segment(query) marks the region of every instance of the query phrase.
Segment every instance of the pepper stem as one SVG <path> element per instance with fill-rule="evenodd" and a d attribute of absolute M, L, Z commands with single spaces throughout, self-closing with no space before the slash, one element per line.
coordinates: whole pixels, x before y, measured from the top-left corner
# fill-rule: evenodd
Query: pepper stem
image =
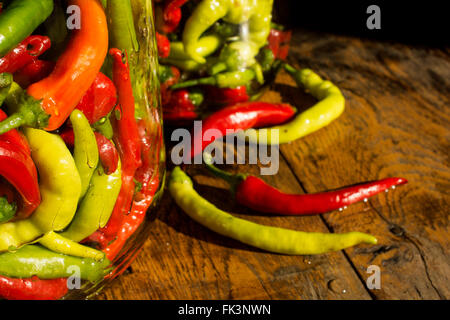
<path fill-rule="evenodd" d="M 211 155 L 207 153 L 203 153 L 203 159 L 207 168 L 213 175 L 226 181 L 230 186 L 230 190 L 233 194 L 235 193 L 237 188 L 241 182 L 242 182 L 246 179 L 247 175 L 243 174 L 232 174 L 222 170 L 218 168 L 212 164 L 212 159 Z"/>
<path fill-rule="evenodd" d="M 0 135 L 21 126 L 26 126 L 40 129 L 47 127 L 50 116 L 42 109 L 40 101 L 37 100 L 27 94 L 17 83 L 13 82 L 8 94 L 5 99 L 5 103 L 7 106 L 10 113 L 8 118 L 0 122 Z"/>
<path fill-rule="evenodd" d="M 0 122 L 0 135 L 1 135 L 13 129 L 15 129 L 25 124 L 25 118 L 19 113 L 15 113 L 3 121 Z"/>

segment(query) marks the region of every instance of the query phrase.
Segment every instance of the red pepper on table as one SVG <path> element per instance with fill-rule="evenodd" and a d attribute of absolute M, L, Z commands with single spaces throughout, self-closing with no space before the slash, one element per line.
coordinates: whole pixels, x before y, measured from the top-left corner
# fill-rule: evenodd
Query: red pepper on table
<path fill-rule="evenodd" d="M 225 105 L 238 103 L 243 102 L 247 102 L 250 98 L 247 92 L 246 86 L 239 86 L 235 88 L 220 88 L 216 86 L 205 86 L 206 94 L 208 100 L 216 104 L 220 104 Z"/>
<path fill-rule="evenodd" d="M 204 120 L 202 126 L 202 132 L 194 132 L 191 156 L 194 157 L 202 152 L 206 146 L 213 142 L 203 137 L 205 131 L 211 130 L 218 130 L 223 137 L 229 130 L 242 130 L 273 125 L 282 123 L 288 120 L 295 114 L 296 110 L 294 107 L 288 104 L 276 104 L 257 101 L 259 102 L 250 102 L 240 103 L 229 106 L 214 113 Z M 217 135 L 215 138 L 219 138 Z"/>
<path fill-rule="evenodd" d="M 22 88 L 26 88 L 32 84 L 37 82 L 49 76 L 55 67 L 55 63 L 52 61 L 38 60 L 34 60 L 25 66 L 14 73 L 14 79 Z"/>
<path fill-rule="evenodd" d="M 268 39 L 268 47 L 273 51 L 274 57 L 281 60 L 285 60 L 288 55 L 292 31 L 286 31 L 275 29 L 271 29 Z"/>
<path fill-rule="evenodd" d="M 117 150 L 112 142 L 100 133 L 98 132 L 94 132 L 98 148 L 99 154 L 99 158 L 105 172 L 108 175 L 116 171 L 118 166 L 119 156 Z M 67 129 L 60 134 L 60 135 L 68 147 L 72 148 L 74 145 L 74 133 L 72 129 Z"/>
<path fill-rule="evenodd" d="M 83 112 L 90 124 L 94 124 L 102 118 L 108 115 L 116 105 L 117 101 L 117 91 L 114 84 L 107 76 L 100 72 L 99 72 L 93 83 L 86 92 L 77 105 L 76 108 Z"/>
<path fill-rule="evenodd" d="M 137 169 L 142 165 L 140 139 L 135 118 L 135 104 L 133 94 L 128 62 L 126 56 L 124 57 L 121 50 L 114 48 L 109 51 L 113 59 L 113 81 L 117 89 L 118 95 L 118 104 L 114 110 L 116 115 L 113 119 L 112 123 L 114 130 L 114 135 L 113 139 L 116 145 L 121 160 L 122 168 L 122 184 L 120 192 L 111 216 L 106 226 L 101 231 L 109 238 L 113 238 L 118 232 L 124 218 L 129 212 L 132 202 L 135 189 L 134 175 Z M 125 58 L 125 63 L 122 59 Z"/>
<path fill-rule="evenodd" d="M 0 276 L 0 298 L 11 300 L 58 300 L 64 296 L 68 291 L 67 280 L 66 278 L 62 278 L 46 280 L 42 280 L 36 277 L 25 279 L 10 278 L 2 276 Z"/>
<path fill-rule="evenodd" d="M 30 63 L 37 59 L 41 55 L 50 48 L 51 44 L 50 38 L 46 36 L 33 35 L 28 37 L 24 40 L 15 48 L 8 52 L 4 57 L 0 58 L 0 73 L 8 72 L 9 73 L 13 73 Z"/>
<path fill-rule="evenodd" d="M 17 191 L 21 196 L 22 200 L 18 211 L 16 215 L 16 219 L 24 219 L 30 216 L 35 209 L 39 206 L 41 200 L 38 182 L 38 177 L 36 168 L 30 153 L 30 149 L 26 140 L 17 130 L 11 130 L 4 134 L 0 135 L 0 176 L 3 176 Z M 0 122 L 8 116 L 0 109 Z"/>
<path fill-rule="evenodd" d="M 159 58 L 166 58 L 169 56 L 170 52 L 170 42 L 167 36 L 163 35 L 158 32 L 156 32 L 156 38 L 158 53 Z"/>
<path fill-rule="evenodd" d="M 207 167 L 217 176 L 222 178 L 229 183 L 238 203 L 259 212 L 280 214 L 283 215 L 309 215 L 320 214 L 343 208 L 354 203 L 364 200 L 379 193 L 399 185 L 406 184 L 407 180 L 403 178 L 394 177 L 371 182 L 364 183 L 331 191 L 312 194 L 286 194 L 269 185 L 259 178 L 249 175 L 241 174 L 233 175 L 218 169 L 209 163 L 207 163 Z"/>
<path fill-rule="evenodd" d="M 180 124 L 197 119 L 200 117 L 199 107 L 203 101 L 203 95 L 199 92 L 191 92 L 185 89 L 181 89 L 172 91 L 170 97 L 170 101 L 163 105 L 163 119 L 168 122 L 174 124 Z"/>

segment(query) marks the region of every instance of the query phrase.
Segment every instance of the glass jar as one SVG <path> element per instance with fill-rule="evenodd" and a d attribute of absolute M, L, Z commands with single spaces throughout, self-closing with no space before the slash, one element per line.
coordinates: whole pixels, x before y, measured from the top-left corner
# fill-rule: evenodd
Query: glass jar
<path fill-rule="evenodd" d="M 160 61 L 160 76 L 163 110 L 166 123 L 179 125 L 200 118 L 202 114 L 208 114 L 224 106 L 258 99 L 262 94 L 274 81 L 277 73 L 280 69 L 280 61 L 286 58 L 291 34 L 272 21 L 273 0 L 251 0 L 229 1 L 201 0 L 166 0 L 164 1 L 155 1 L 155 20 Z"/>
<path fill-rule="evenodd" d="M 42 105 L 48 98 L 57 104 L 44 109 L 48 114 L 51 107 L 58 108 L 58 99 L 77 99 L 70 111 L 60 109 L 50 114 L 50 120 L 68 115 L 52 128 L 30 123 L 12 130 L 25 132 L 24 138 L 30 143 L 32 163 L 27 165 L 36 168 L 35 181 L 39 186 L 41 201 L 26 219 L 18 216 L 23 210 L 25 197 L 7 170 L 0 170 L 0 196 L 10 208 L 16 206 L 16 214 L 0 222 L 0 299 L 90 299 L 127 268 L 147 238 L 149 226 L 155 215 L 165 181 L 165 158 L 158 72 L 158 62 L 151 0 L 80 0 L 54 1 L 39 1 L 48 11 L 31 31 L 33 35 L 48 36 L 52 46 L 26 62 L 49 66 L 38 78 L 24 77 L 26 71 L 2 68 L 1 78 L 11 74 L 18 97 L 26 97 Z M 72 63 L 81 68 L 73 68 L 70 80 L 41 100 L 32 94 L 32 88 L 51 78 L 53 82 L 65 83 L 60 79 L 71 70 Z M 41 135 L 59 147 L 60 152 L 45 156 L 39 153 L 30 133 Z M 58 181 L 64 188 L 47 191 L 57 184 L 48 181 L 52 170 L 59 170 L 52 163 L 64 162 L 69 164 L 64 168 L 72 179 Z M 59 205 L 61 199 L 66 206 L 53 216 L 52 224 L 38 207 Z M 5 101 L 9 117 L 14 111 L 14 97 L 10 88 Z M 0 39 L 3 31 L 1 19 L 9 15 L 8 8 L 15 3 L 10 1 L 0 16 Z M 74 190 L 73 198 L 56 196 L 61 189 Z M 80 81 L 80 74 L 92 72 L 96 68 L 94 77 L 85 77 L 87 85 Z M 83 154 L 88 162 L 96 157 L 95 167 L 82 165 Z M 22 238 L 15 233 L 14 229 L 27 231 Z M 72 84 L 78 87 L 79 94 L 69 89 Z M 38 2 L 30 1 L 29 11 Z M 104 77 L 99 79 L 99 68 Z M 0 59 L 8 59 L 8 53 Z M 62 220 L 61 210 L 66 214 Z M 93 64 L 83 69 L 88 62 Z M 83 197 L 83 182 L 86 186 Z M 34 46 L 26 50 L 37 50 Z M 48 173 L 44 169 L 53 167 Z M 93 152 L 92 141 L 96 144 Z"/>

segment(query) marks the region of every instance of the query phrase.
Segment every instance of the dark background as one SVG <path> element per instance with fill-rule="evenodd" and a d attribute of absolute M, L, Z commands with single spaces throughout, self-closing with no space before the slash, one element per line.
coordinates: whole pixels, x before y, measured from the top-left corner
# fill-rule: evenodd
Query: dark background
<path fill-rule="evenodd" d="M 415 1 L 393 0 L 388 1 L 346 0 L 337 1 L 321 0 L 275 0 L 274 10 L 275 14 L 275 20 L 292 28 L 297 27 L 320 31 L 353 35 L 360 37 L 431 46 L 450 46 L 449 35 L 449 13 L 445 6 L 445 1 L 430 0 L 424 1 Z M 367 8 L 373 4 L 378 5 L 381 10 L 381 30 L 369 30 L 366 26 L 366 20 L 370 15 L 366 13 Z"/>

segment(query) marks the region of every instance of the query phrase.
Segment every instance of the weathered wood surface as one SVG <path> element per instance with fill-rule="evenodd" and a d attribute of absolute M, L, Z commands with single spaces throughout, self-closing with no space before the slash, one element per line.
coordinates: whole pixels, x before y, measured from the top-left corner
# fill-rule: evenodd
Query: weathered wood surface
<path fill-rule="evenodd" d="M 362 245 L 340 252 L 317 256 L 296 257 L 271 254 L 254 249 L 213 233 L 189 219 L 172 201 L 167 192 L 144 249 L 128 271 L 101 294 L 102 299 L 450 299 L 449 215 L 450 210 L 449 127 L 450 60 L 448 50 L 421 48 L 297 30 L 294 34 L 290 62 L 297 66 L 311 68 L 340 87 L 347 100 L 346 112 L 329 126 L 298 141 L 281 147 L 280 171 L 278 175 L 263 177 L 266 181 L 289 193 L 316 192 L 390 176 L 401 176 L 409 179 L 409 184 L 372 198 L 368 202 L 353 205 L 342 212 L 332 212 L 319 217 L 270 217 L 257 215 L 234 204 L 223 182 L 210 177 L 201 166 L 191 166 L 189 172 L 196 182 L 199 192 L 221 208 L 238 215 L 261 223 L 308 231 L 339 232 L 358 230 L 376 235 L 380 243 L 375 246 Z M 267 101 L 287 101 L 301 108 L 310 106 L 313 100 L 295 88 L 293 80 L 281 73 L 272 92 L 268 92 L 263 99 Z M 366 272 L 368 265 L 378 265 L 381 270 L 381 290 L 369 290 L 365 280 L 371 275 Z M 233 166 L 234 171 L 258 173 L 256 166 Z"/>

